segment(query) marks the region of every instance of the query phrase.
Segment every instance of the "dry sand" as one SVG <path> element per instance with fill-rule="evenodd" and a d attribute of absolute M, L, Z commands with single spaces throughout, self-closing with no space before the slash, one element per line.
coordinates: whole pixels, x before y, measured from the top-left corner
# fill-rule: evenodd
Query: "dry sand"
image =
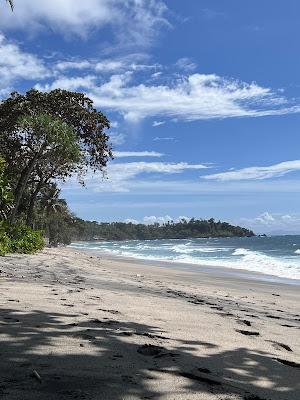
<path fill-rule="evenodd" d="M 157 267 L 129 261 L 99 258 L 70 249 L 47 249 L 37 255 L 17 255 L 0 258 L 0 398 L 5 400 L 50 399 L 219 399 L 227 400 L 238 399 L 256 400 L 263 399 L 300 399 L 299 306 L 299 286 L 276 284 Z"/>

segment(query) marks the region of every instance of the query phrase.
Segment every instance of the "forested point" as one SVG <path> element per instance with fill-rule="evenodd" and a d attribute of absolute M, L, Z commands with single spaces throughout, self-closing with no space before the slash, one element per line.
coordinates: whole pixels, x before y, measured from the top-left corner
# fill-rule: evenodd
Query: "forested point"
<path fill-rule="evenodd" d="M 81 241 L 104 240 L 140 240 L 163 239 L 179 239 L 196 238 L 219 237 L 250 237 L 255 235 L 252 231 L 238 226 L 234 226 L 226 222 L 216 221 L 214 219 L 204 220 L 198 220 L 193 218 L 189 220 L 182 219 L 180 222 L 168 222 L 162 225 L 155 223 L 149 225 L 119 222 L 105 223 L 99 223 L 95 221 L 85 221 L 81 219 L 74 220 L 73 232 L 70 232 L 70 239 Z"/>

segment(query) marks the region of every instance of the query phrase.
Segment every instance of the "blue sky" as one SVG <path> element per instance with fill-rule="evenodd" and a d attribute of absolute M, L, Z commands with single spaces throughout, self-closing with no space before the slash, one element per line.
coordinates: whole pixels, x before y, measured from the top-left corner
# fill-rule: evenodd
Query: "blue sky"
<path fill-rule="evenodd" d="M 76 214 L 83 218 L 101 221 L 125 220 L 150 221 L 189 217 L 221 219 L 251 227 L 258 232 L 300 232 L 300 159 L 299 150 L 300 102 L 299 1 L 275 2 L 270 0 L 245 2 L 238 0 L 221 1 L 187 0 L 91 0 L 84 2 L 80 0 L 15 0 L 14 14 L 3 1 L 1 6 L 0 35 L 0 97 L 5 98 L 13 90 L 25 91 L 33 86 L 41 90 L 50 90 L 58 87 L 87 93 L 113 124 L 109 132 L 116 156 L 108 167 L 106 176 L 88 174 L 84 190 L 74 180 L 63 187 L 63 194 Z"/>

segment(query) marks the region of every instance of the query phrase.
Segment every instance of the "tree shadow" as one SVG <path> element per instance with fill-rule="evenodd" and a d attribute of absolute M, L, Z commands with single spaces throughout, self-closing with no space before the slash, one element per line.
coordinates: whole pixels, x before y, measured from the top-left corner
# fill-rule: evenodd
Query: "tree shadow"
<path fill-rule="evenodd" d="M 243 399 L 295 399 L 299 399 L 299 369 L 295 366 L 284 365 L 267 353 L 241 348 L 222 352 L 219 347 L 213 343 L 183 340 L 179 342 L 168 338 L 160 328 L 133 322 L 124 322 L 111 318 L 91 319 L 81 314 L 48 313 L 38 310 L 27 312 L 6 308 L 0 310 L 0 396 L 4 399 L 117 399 L 160 399 L 174 387 L 180 388 L 181 394 L 189 398 L 188 393 L 201 394 L 212 394 L 228 396 L 234 394 Z M 200 349 L 209 349 L 214 354 L 206 355 Z M 33 371 L 37 371 L 41 378 L 40 383 Z M 164 387 L 166 376 L 170 382 Z M 263 379 L 266 383 L 264 388 L 261 384 Z"/>

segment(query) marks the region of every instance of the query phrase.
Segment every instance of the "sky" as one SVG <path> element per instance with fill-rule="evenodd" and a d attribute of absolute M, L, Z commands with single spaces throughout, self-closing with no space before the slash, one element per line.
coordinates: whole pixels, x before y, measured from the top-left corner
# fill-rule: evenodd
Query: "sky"
<path fill-rule="evenodd" d="M 89 173 L 86 177 L 86 187 L 82 188 L 74 179 L 63 185 L 62 196 L 67 199 L 71 209 L 81 218 L 99 221 L 135 221 L 148 223 L 185 218 L 216 218 L 249 227 L 259 233 L 300 233 L 300 73 L 299 25 L 300 4 L 299 0 L 277 1 L 270 0 L 242 2 L 238 0 L 90 0 L 15 0 L 14 13 L 2 0 L 0 26 L 0 98 L 5 99 L 14 90 L 24 92 L 33 87 L 43 91 L 61 88 L 86 93 L 111 122 L 109 134 L 115 157 L 109 164 L 105 175 Z"/>

